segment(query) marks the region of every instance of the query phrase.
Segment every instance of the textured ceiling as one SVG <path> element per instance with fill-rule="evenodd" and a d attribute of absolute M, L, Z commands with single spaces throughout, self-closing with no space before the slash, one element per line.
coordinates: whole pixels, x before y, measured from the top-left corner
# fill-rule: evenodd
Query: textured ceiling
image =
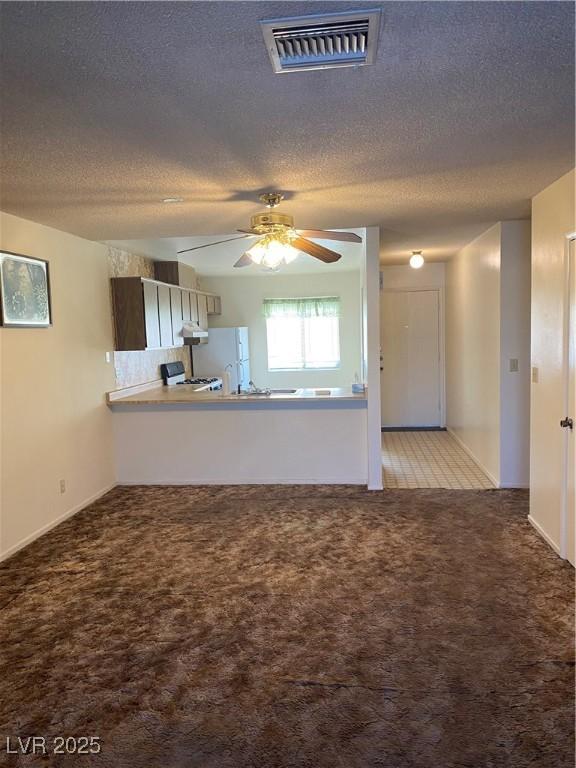
<path fill-rule="evenodd" d="M 560 2 L 365 2 L 179 2 L 1 3 L 2 176 L 0 206 L 3 210 L 96 240 L 177 237 L 232 232 L 260 208 L 254 201 L 259 190 L 278 189 L 288 193 L 284 209 L 295 215 L 299 228 L 381 226 L 381 254 L 387 261 L 397 261 L 413 248 L 423 248 L 429 258 L 445 258 L 495 220 L 529 216 L 529 198 L 574 165 L 574 4 Z M 258 19 L 381 5 L 383 16 L 377 63 L 370 67 L 278 75 L 273 74 L 258 24 Z M 169 206 L 159 201 L 166 196 L 183 196 L 185 203 Z"/>

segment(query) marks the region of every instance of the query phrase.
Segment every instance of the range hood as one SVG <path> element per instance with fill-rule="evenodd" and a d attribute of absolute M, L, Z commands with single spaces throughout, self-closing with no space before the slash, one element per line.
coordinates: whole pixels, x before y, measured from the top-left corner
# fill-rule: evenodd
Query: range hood
<path fill-rule="evenodd" d="M 182 334 L 185 344 L 192 345 L 208 343 L 208 330 L 200 328 L 200 326 L 196 323 L 185 323 L 182 330 Z"/>

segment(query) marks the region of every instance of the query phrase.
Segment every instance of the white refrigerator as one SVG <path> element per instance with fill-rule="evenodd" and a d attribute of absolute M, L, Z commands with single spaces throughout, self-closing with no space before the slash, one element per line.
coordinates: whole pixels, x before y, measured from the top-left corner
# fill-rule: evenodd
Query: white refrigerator
<path fill-rule="evenodd" d="M 209 328 L 208 344 L 193 346 L 193 357 L 194 377 L 220 376 L 230 364 L 231 392 L 236 393 L 239 385 L 242 390 L 248 389 L 250 379 L 249 344 L 249 335 L 247 327 L 232 327 L 228 328 Z"/>

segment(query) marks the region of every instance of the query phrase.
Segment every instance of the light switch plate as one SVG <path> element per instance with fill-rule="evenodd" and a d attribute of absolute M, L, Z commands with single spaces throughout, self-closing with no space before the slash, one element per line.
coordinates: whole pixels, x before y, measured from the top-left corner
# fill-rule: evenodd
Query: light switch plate
<path fill-rule="evenodd" d="M 512 358 L 509 361 L 509 370 L 511 373 L 515 373 L 519 372 L 519 363 L 518 359 Z"/>
<path fill-rule="evenodd" d="M 532 383 L 538 383 L 539 377 L 539 371 L 538 367 L 532 367 L 532 375 L 531 377 Z"/>

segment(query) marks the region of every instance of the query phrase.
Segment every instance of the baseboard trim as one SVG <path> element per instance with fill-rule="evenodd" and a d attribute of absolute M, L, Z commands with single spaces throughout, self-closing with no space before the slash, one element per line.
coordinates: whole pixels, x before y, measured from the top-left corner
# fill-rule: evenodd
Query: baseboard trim
<path fill-rule="evenodd" d="M 431 426 L 409 427 L 404 427 L 400 426 L 396 427 L 388 426 L 381 426 L 381 432 L 419 432 L 442 431 L 447 431 L 447 428 L 444 426 Z"/>
<path fill-rule="evenodd" d="M 556 553 L 560 556 L 560 548 L 550 537 L 539 524 L 531 515 L 528 515 L 528 521 L 536 531 Z"/>
<path fill-rule="evenodd" d="M 324 478 L 306 479 L 300 478 L 278 479 L 247 478 L 240 480 L 207 479 L 193 480 L 188 479 L 184 480 L 175 479 L 159 480 L 144 479 L 140 480 L 118 480 L 117 486 L 206 486 L 277 485 L 360 485 L 367 486 L 367 478 Z"/>
<path fill-rule="evenodd" d="M 117 483 L 115 482 L 85 500 L 79 504 L 68 510 L 57 518 L 36 531 L 29 535 L 6 551 L 0 554 L 0 562 L 2 562 L 15 554 L 60 524 L 97 500 L 116 487 Z"/>
<path fill-rule="evenodd" d="M 468 456 L 486 476 L 491 481 L 495 488 L 501 487 L 499 482 L 496 479 L 483 465 L 468 447 L 454 431 L 449 427 L 447 427 L 447 431 L 451 436 Z"/>

